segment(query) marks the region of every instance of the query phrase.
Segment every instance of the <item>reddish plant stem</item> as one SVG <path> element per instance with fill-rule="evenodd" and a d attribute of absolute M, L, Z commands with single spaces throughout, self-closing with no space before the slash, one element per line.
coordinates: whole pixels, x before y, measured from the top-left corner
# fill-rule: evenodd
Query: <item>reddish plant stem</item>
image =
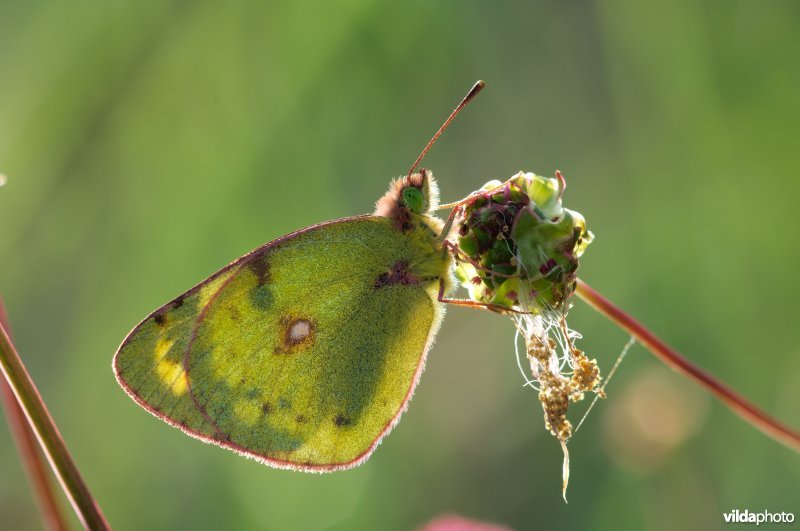
<path fill-rule="evenodd" d="M 106 530 L 110 529 L 97 503 L 91 494 L 71 456 L 52 418 L 18 354 L 8 334 L 4 325 L 0 322 L 0 368 L 21 409 L 24 413 L 30 427 L 35 434 L 40 446 L 84 528 L 94 530 Z"/>
<path fill-rule="evenodd" d="M 579 278 L 576 290 L 577 295 L 594 308 L 630 334 L 668 366 L 687 376 L 714 395 L 741 417 L 770 437 L 796 451 L 800 451 L 800 433 L 785 425 L 759 409 L 733 390 L 674 350 L 632 317 L 616 306 Z"/>
<path fill-rule="evenodd" d="M 0 394 L 11 433 L 15 441 L 25 471 L 29 479 L 34 496 L 37 500 L 45 528 L 54 531 L 63 531 L 68 529 L 66 520 L 59 507 L 52 489 L 43 454 L 38 448 L 35 436 L 27 422 L 15 396 L 5 380 L 0 380 Z M 0 299 L 0 324 L 10 333 L 10 327 L 2 299 Z"/>
<path fill-rule="evenodd" d="M 2 381 L 0 385 L 0 392 L 7 420 L 25 470 L 31 484 L 31 488 L 38 503 L 44 527 L 49 530 L 56 531 L 68 530 L 68 526 L 54 496 L 44 463 L 44 459 L 38 448 L 35 435 L 31 430 L 25 419 L 24 414 L 17 404 L 16 398 L 6 382 Z"/>

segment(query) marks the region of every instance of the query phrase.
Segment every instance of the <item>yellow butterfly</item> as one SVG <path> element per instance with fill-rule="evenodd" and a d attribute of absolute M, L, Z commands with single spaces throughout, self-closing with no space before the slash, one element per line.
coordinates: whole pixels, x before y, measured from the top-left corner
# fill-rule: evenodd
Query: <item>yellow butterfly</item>
<path fill-rule="evenodd" d="M 442 244 L 449 225 L 431 215 L 438 202 L 437 186 L 430 171 L 415 171 L 425 154 L 453 118 L 485 85 L 479 80 L 432 138 L 406 176 L 394 181 L 371 215 L 345 218 L 305 228 L 275 240 L 234 261 L 193 288 L 153 312 L 132 330 L 119 348 L 112 362 L 117 380 L 139 406 L 194 437 L 256 459 L 271 466 L 321 472 L 350 468 L 364 462 L 406 409 L 425 364 L 426 357 L 444 314 L 443 302 L 474 303 L 444 299 L 453 286 L 453 257 Z"/>

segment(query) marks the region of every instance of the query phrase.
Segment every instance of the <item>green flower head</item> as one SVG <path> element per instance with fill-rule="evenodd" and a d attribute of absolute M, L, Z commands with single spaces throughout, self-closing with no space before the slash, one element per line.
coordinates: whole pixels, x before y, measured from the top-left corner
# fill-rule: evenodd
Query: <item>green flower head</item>
<path fill-rule="evenodd" d="M 583 216 L 562 206 L 562 196 L 566 184 L 560 173 L 551 178 L 520 172 L 504 183 L 492 180 L 470 197 L 462 207 L 458 221 L 458 246 L 464 258 L 457 270 L 457 277 L 469 291 L 473 300 L 510 308 L 517 307 L 529 311 L 562 307 L 574 289 L 578 259 L 594 236 L 587 230 Z"/>

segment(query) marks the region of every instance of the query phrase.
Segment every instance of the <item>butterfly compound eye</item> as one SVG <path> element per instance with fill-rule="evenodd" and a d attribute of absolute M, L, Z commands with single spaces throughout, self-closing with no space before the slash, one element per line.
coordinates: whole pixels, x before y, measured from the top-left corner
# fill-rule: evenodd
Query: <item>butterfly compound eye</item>
<path fill-rule="evenodd" d="M 425 199 L 421 190 L 413 186 L 406 186 L 402 192 L 402 199 L 403 203 L 408 209 L 417 214 L 423 213 L 425 206 Z"/>

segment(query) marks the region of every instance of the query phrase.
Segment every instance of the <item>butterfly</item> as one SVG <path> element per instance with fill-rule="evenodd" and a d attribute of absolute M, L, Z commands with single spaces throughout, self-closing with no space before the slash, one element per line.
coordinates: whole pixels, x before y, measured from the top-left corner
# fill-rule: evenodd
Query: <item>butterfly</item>
<path fill-rule="evenodd" d="M 364 462 L 400 419 L 416 387 L 444 313 L 444 302 L 469 303 L 445 298 L 454 286 L 454 259 L 443 243 L 450 225 L 431 215 L 438 205 L 438 186 L 429 170 L 416 170 L 425 154 L 454 117 L 485 85 L 479 80 L 436 133 L 405 176 L 393 181 L 388 192 L 377 202 L 374 214 L 340 219 L 308 227 L 276 239 L 239 258 L 199 284 L 151 313 L 128 334 L 114 356 L 113 369 L 120 386 L 144 409 L 195 438 L 226 448 L 274 467 L 320 472 L 351 468 Z"/>

